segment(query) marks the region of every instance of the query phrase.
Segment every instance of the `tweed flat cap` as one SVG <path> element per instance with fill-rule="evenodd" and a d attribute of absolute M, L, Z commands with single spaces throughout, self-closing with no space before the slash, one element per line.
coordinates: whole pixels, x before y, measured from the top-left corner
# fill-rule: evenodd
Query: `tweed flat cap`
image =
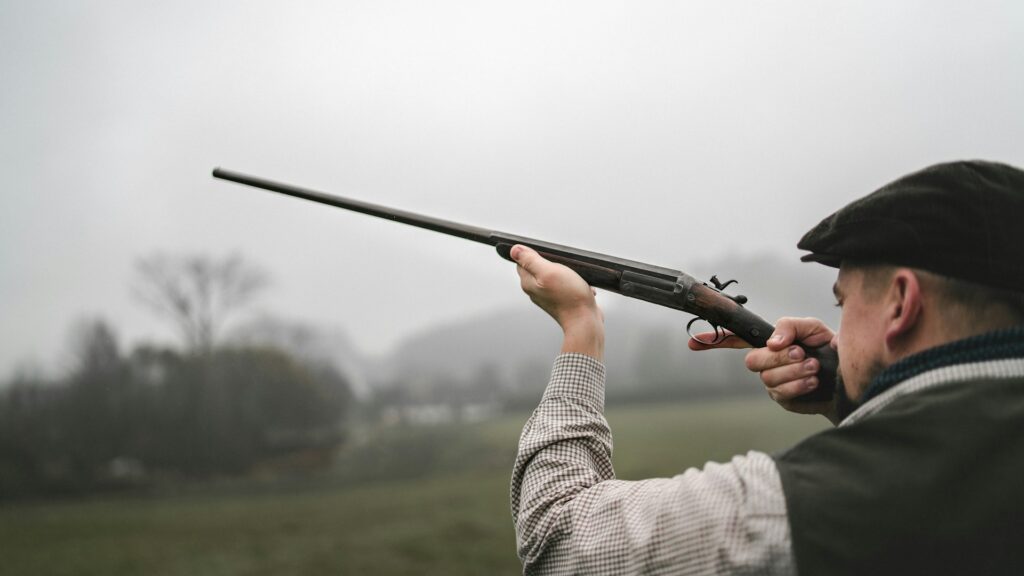
<path fill-rule="evenodd" d="M 838 267 L 843 260 L 909 266 L 977 283 L 1024 292 L 1024 171 L 1005 164 L 983 161 L 961 161 L 935 165 L 905 176 L 850 204 L 825 219 L 800 239 L 798 248 L 810 251 L 801 259 Z"/>

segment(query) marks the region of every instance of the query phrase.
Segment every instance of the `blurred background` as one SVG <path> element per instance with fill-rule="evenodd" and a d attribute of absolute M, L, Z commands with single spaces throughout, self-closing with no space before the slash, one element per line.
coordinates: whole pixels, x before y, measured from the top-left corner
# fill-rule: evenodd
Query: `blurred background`
<path fill-rule="evenodd" d="M 799 262 L 798 237 L 829 213 L 905 173 L 942 161 L 977 157 L 1020 165 L 1024 156 L 1024 6 L 1008 1 L 786 2 L 318 2 L 184 2 L 0 2 L 0 303 L 0 574 L 123 574 L 518 573 L 507 488 L 518 433 L 543 390 L 560 338 L 558 327 L 521 294 L 513 267 L 482 245 L 216 180 L 209 173 L 218 166 L 389 206 L 688 271 L 699 278 L 733 279 L 761 316 L 812 315 L 837 323 L 831 296 L 832 270 Z M 758 380 L 743 370 L 741 353 L 688 353 L 685 314 L 600 293 L 607 319 L 609 419 L 616 434 L 615 467 L 622 478 L 664 476 L 751 449 L 780 450 L 825 425 L 824 419 L 786 415 L 765 399 Z"/>

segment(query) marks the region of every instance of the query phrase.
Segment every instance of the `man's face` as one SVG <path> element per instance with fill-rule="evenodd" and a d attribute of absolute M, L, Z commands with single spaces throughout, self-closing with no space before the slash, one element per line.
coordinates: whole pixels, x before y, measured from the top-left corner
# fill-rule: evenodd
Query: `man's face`
<path fill-rule="evenodd" d="M 885 333 L 883 295 L 885 288 L 884 280 L 872 276 L 863 268 L 842 264 L 833 291 L 842 310 L 840 328 L 830 344 L 839 354 L 839 375 L 848 399 L 856 402 L 874 379 L 885 367 L 882 361 L 884 348 L 884 337 Z"/>

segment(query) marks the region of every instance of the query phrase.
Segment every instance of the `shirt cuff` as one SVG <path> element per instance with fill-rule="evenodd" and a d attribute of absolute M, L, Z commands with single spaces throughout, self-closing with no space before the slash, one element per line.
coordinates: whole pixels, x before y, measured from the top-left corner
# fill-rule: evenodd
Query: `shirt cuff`
<path fill-rule="evenodd" d="M 578 400 L 598 411 L 603 411 L 604 403 L 606 370 L 604 365 L 593 357 L 577 353 L 563 353 L 556 358 L 549 383 L 544 393 L 542 401 L 554 398 L 568 398 Z"/>

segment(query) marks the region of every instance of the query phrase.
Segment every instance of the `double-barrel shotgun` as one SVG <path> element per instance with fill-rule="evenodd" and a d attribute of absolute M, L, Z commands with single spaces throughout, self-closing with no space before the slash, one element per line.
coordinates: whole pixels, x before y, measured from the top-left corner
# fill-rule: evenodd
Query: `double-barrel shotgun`
<path fill-rule="evenodd" d="M 689 313 L 695 316 L 687 326 L 688 332 L 697 320 L 705 320 L 714 329 L 714 339 L 707 341 L 691 333 L 691 337 L 705 344 L 714 344 L 727 337 L 726 330 L 755 347 L 763 347 L 774 329 L 772 325 L 743 306 L 747 300 L 744 296 L 730 295 L 723 291 L 732 281 L 722 283 L 714 276 L 710 285 L 680 271 L 511 234 L 463 224 L 312 190 L 223 169 L 215 168 L 213 177 L 366 214 L 494 246 L 500 256 L 511 261 L 510 250 L 516 244 L 527 245 L 548 260 L 565 265 L 575 271 L 591 286 Z M 832 399 L 835 388 L 835 377 L 838 358 L 834 350 L 826 345 L 816 348 L 804 347 L 808 357 L 816 358 L 820 363 L 819 386 L 797 400 L 818 402 Z"/>

